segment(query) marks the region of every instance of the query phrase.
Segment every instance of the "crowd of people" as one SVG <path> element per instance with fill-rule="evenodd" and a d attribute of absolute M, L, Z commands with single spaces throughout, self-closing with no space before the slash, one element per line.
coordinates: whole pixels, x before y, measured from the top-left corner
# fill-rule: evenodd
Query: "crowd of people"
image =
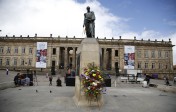
<path fill-rule="evenodd" d="M 16 86 L 33 86 L 33 79 L 32 79 L 33 77 L 28 76 L 31 74 L 25 74 L 17 73 L 17 74 L 14 78 L 14 82 Z M 66 83 L 66 78 L 70 76 L 73 77 L 75 77 L 76 74 L 75 71 L 69 68 L 68 68 L 65 77 L 64 75 L 64 80 Z M 150 82 L 151 76 L 150 76 L 146 74 L 145 73 L 144 83 L 146 80 L 146 86 L 149 86 Z M 49 86 L 52 86 L 53 77 L 52 75 L 48 75 L 48 73 L 46 73 L 46 78 L 48 78 L 49 82 Z M 168 76 L 165 75 L 163 78 L 165 82 L 165 85 L 169 86 L 170 85 Z M 60 77 L 59 75 L 56 81 L 56 86 L 62 86 L 62 82 L 60 78 Z M 7 74 L 6 72 L 7 75 L 8 73 L 10 71 L 6 70 Z M 174 80 L 173 83 L 175 84 Z M 35 72 L 34 75 L 36 74 Z"/>
<path fill-rule="evenodd" d="M 16 86 L 33 86 L 33 82 L 29 77 L 29 76 L 25 74 L 17 73 L 17 74 L 14 78 L 14 82 Z M 53 76 L 51 75 L 48 76 L 48 73 L 46 77 L 47 78 L 49 79 L 49 86 L 52 86 Z M 62 86 L 62 82 L 59 76 L 56 81 L 56 86 Z"/>
<path fill-rule="evenodd" d="M 14 82 L 16 86 L 26 86 L 24 85 L 28 86 L 31 86 L 32 85 L 32 81 L 31 80 L 28 76 L 28 75 L 17 73 L 17 74 L 14 78 Z"/>

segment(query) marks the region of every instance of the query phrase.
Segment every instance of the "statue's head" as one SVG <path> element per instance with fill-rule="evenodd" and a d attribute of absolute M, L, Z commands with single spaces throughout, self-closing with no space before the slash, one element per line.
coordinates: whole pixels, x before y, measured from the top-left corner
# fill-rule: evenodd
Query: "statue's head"
<path fill-rule="evenodd" d="M 90 7 L 88 5 L 86 9 L 89 11 L 90 11 Z"/>

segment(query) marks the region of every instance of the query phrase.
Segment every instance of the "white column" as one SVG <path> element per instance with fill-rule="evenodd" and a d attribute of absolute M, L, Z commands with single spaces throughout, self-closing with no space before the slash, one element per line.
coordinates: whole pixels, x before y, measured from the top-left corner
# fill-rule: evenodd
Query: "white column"
<path fill-rule="evenodd" d="M 36 65 L 36 56 L 37 58 L 36 54 L 37 50 L 37 45 L 36 44 L 38 43 L 34 43 L 33 49 L 32 54 L 33 52 L 33 56 L 31 57 L 33 57 L 32 61 L 32 65 L 35 69 Z M 19 49 L 18 50 L 19 52 Z"/>
<path fill-rule="evenodd" d="M 75 70 L 76 66 L 76 48 L 73 48 L 73 61 L 72 66 Z"/>
<path fill-rule="evenodd" d="M 113 71 L 115 68 L 115 60 L 114 62 L 115 58 L 114 60 L 115 56 L 115 49 L 113 47 L 111 50 L 111 66 Z"/>
<path fill-rule="evenodd" d="M 104 48 L 104 53 L 103 64 L 103 68 L 106 69 L 107 59 L 107 50 L 106 52 L 107 48 Z"/>
<path fill-rule="evenodd" d="M 69 48 L 65 47 L 65 52 L 64 63 L 64 67 L 66 70 L 68 63 L 68 53 L 67 49 Z"/>
<path fill-rule="evenodd" d="M 57 47 L 56 50 L 56 56 L 57 54 L 56 61 L 56 66 L 59 66 L 60 60 L 60 47 Z"/>
<path fill-rule="evenodd" d="M 52 46 L 50 45 L 49 47 L 49 44 L 47 50 L 47 54 L 48 64 L 47 62 L 48 67 L 51 67 L 51 60 L 52 56 L 51 58 L 52 52 Z"/>

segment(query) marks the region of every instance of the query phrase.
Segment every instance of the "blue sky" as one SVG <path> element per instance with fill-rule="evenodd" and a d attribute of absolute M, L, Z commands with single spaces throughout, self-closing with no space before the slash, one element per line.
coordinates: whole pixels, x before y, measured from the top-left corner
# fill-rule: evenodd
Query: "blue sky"
<path fill-rule="evenodd" d="M 127 21 L 128 26 L 128 30 L 137 32 L 141 32 L 145 30 L 153 30 L 161 32 L 164 35 L 170 34 L 171 33 L 176 32 L 176 1 L 174 0 L 99 0 L 99 1 L 102 5 L 110 10 L 108 11 L 120 17 L 129 19 L 129 21 Z M 77 0 L 80 2 L 85 2 L 85 0 Z"/>
<path fill-rule="evenodd" d="M 11 35 L 21 36 L 19 35 L 28 36 L 26 35 L 34 36 L 36 32 L 39 36 L 48 37 L 51 33 L 55 37 L 59 36 L 62 37 L 68 36 L 69 38 L 74 36 L 83 38 L 86 36 L 83 32 L 83 15 L 86 11 L 86 7 L 90 6 L 95 13 L 96 18 L 95 25 L 95 33 L 96 37 L 103 38 L 118 38 L 122 35 L 122 39 L 134 39 L 135 35 L 137 39 L 152 40 L 158 39 L 156 40 L 160 41 L 162 40 L 167 41 L 171 39 L 173 45 L 176 45 L 176 0 L 0 0 L 0 15 L 1 13 L 0 22 L 0 35 L 6 35 L 13 36 Z M 176 57 L 176 47 L 173 47 L 173 57 Z M 175 65 L 176 63 L 176 59 L 173 58 Z"/>

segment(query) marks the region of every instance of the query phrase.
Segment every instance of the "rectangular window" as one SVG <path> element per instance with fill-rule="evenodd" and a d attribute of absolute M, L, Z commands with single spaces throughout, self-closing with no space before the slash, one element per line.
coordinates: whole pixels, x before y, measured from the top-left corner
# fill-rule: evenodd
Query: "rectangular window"
<path fill-rule="evenodd" d="M 145 63 L 145 69 L 149 68 L 148 67 L 148 63 Z"/>
<path fill-rule="evenodd" d="M 24 59 L 21 59 L 21 65 L 24 65 L 25 64 Z"/>
<path fill-rule="evenodd" d="M 56 66 L 55 65 L 55 61 L 52 61 L 52 67 Z"/>
<path fill-rule="evenodd" d="M 138 68 L 141 69 L 142 65 L 141 67 L 141 62 L 138 62 Z"/>
<path fill-rule="evenodd" d="M 10 59 L 6 59 L 6 65 L 10 65 Z"/>
<path fill-rule="evenodd" d="M 115 56 L 118 56 L 118 50 L 115 50 Z"/>
<path fill-rule="evenodd" d="M 155 58 L 155 51 L 151 51 L 151 58 Z"/>
<path fill-rule="evenodd" d="M 29 54 L 32 54 L 33 52 L 33 48 L 29 48 Z"/>
<path fill-rule="evenodd" d="M 22 48 L 22 52 L 24 55 L 25 51 L 25 47 Z"/>
<path fill-rule="evenodd" d="M 158 51 L 158 58 L 162 58 L 162 52 L 160 51 Z"/>
<path fill-rule="evenodd" d="M 56 55 L 56 48 L 53 48 L 53 55 Z"/>
<path fill-rule="evenodd" d="M 9 46 L 7 49 L 7 53 L 10 53 L 11 50 Z"/>
<path fill-rule="evenodd" d="M 137 57 L 140 58 L 141 58 L 141 51 L 138 51 L 137 53 Z"/>
<path fill-rule="evenodd" d="M 16 46 L 14 53 L 18 54 L 16 53 L 18 53 L 18 48 Z"/>
<path fill-rule="evenodd" d="M 155 63 L 152 63 L 152 69 L 155 69 Z"/>
<path fill-rule="evenodd" d="M 166 64 L 165 68 L 166 66 L 166 69 L 168 69 L 168 65 Z"/>
<path fill-rule="evenodd" d="M 144 58 L 148 58 L 149 56 L 148 55 L 148 51 L 144 51 Z"/>
<path fill-rule="evenodd" d="M 3 49 L 5 48 L 1 47 L 0 48 L 0 53 L 3 53 L 4 50 Z"/>
<path fill-rule="evenodd" d="M 2 66 L 2 59 L 0 59 L 0 66 Z"/>
<path fill-rule="evenodd" d="M 31 67 L 32 63 L 32 59 L 28 59 L 28 65 L 30 65 Z"/>
<path fill-rule="evenodd" d="M 157 68 L 162 69 L 162 65 L 163 64 L 159 63 L 159 67 Z"/>
<path fill-rule="evenodd" d="M 14 66 L 17 66 L 17 59 L 14 59 Z"/>
<path fill-rule="evenodd" d="M 165 58 L 168 58 L 169 56 L 168 51 L 166 51 L 165 54 Z"/>

